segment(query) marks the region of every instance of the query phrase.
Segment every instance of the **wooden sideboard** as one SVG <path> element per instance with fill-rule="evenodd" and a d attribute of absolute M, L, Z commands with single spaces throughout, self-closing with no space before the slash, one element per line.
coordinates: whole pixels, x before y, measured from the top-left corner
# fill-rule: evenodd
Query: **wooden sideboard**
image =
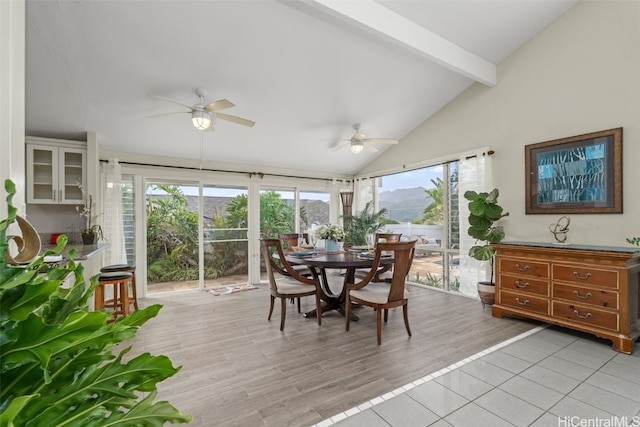
<path fill-rule="evenodd" d="M 504 242 L 493 245 L 497 251 L 495 260 L 496 272 L 495 303 L 492 308 L 493 317 L 501 317 L 505 314 L 518 315 L 586 332 L 612 341 L 614 349 L 625 353 L 632 353 L 633 343 L 640 335 L 639 304 L 640 252 L 633 248 L 575 245 L 560 245 L 525 242 Z"/>

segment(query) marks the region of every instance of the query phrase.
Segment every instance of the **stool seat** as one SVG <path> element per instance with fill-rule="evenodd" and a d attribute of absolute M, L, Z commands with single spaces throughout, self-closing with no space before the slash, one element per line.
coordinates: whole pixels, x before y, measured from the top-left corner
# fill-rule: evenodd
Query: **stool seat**
<path fill-rule="evenodd" d="M 112 264 L 114 265 L 110 265 L 102 267 L 100 271 L 103 272 L 123 271 L 126 270 L 135 270 L 135 265 L 125 264 Z"/>
<path fill-rule="evenodd" d="M 114 321 L 118 315 L 128 316 L 129 312 L 129 307 L 130 303 L 129 299 L 128 284 L 132 281 L 133 273 L 121 271 L 102 273 L 98 278 L 98 285 L 95 289 L 94 304 L 96 310 L 101 310 L 104 308 L 112 308 L 112 317 L 109 321 Z M 105 300 L 105 290 L 108 286 L 112 286 L 113 298 L 109 300 Z"/>
<path fill-rule="evenodd" d="M 126 264 L 115 264 L 104 266 L 100 269 L 102 274 L 108 274 L 122 272 L 127 272 L 133 275 L 130 280 L 131 284 L 131 294 L 129 297 L 130 304 L 133 305 L 135 310 L 138 310 L 137 291 L 135 275 L 135 271 L 136 267 L 134 264 Z"/>
<path fill-rule="evenodd" d="M 100 275 L 98 280 L 101 281 L 109 281 L 120 280 L 131 279 L 133 276 L 133 274 L 128 272 L 105 272 Z"/>

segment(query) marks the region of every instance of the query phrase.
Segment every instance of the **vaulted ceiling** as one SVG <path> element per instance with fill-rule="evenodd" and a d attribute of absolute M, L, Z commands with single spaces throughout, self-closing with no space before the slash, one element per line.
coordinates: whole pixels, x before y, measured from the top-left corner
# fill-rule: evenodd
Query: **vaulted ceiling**
<path fill-rule="evenodd" d="M 497 85 L 495 66 L 575 4 L 578 0 L 474 0 L 252 1 L 27 1 L 26 88 L 26 135 L 83 140 L 87 131 L 96 132 L 101 145 L 105 150 L 160 155 L 268 167 L 321 171 L 328 174 L 353 174 L 392 145 L 374 144 L 380 151 L 353 154 L 347 149 L 332 149 L 354 135 L 353 123 L 362 123 L 361 132 L 370 137 L 401 139 L 472 84 Z M 256 121 L 254 128 L 215 118 L 213 133 L 195 130 L 188 114 L 154 118 L 149 116 L 189 109 L 156 97 L 162 96 L 190 106 L 199 102 L 193 90 L 199 87 L 207 91 L 205 102 L 226 98 L 236 106 L 220 112 Z"/>

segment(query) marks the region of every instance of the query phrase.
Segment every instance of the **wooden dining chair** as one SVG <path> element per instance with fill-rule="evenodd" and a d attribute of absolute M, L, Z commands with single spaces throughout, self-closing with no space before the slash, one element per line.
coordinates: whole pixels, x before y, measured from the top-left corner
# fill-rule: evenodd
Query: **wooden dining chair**
<path fill-rule="evenodd" d="M 373 280 L 375 282 L 385 282 L 389 283 L 391 281 L 391 277 L 393 266 L 391 265 L 386 265 L 379 268 Z M 378 242 L 397 242 L 401 241 L 402 233 L 375 233 L 375 242 L 376 246 Z M 361 269 L 356 272 L 356 277 L 363 279 L 368 273 L 370 269 Z"/>
<path fill-rule="evenodd" d="M 282 233 L 278 235 L 283 249 L 291 251 L 294 246 L 298 246 L 299 233 Z M 312 277 L 312 272 L 307 266 L 303 265 L 293 265 L 292 268 L 299 274 L 306 277 Z M 300 311 L 300 298 L 291 298 L 292 305 L 297 299 L 297 307 L 299 313 Z M 304 240 L 308 242 L 308 233 L 303 233 Z"/>
<path fill-rule="evenodd" d="M 270 289 L 270 306 L 268 320 L 270 320 L 273 312 L 274 304 L 276 298 L 281 298 L 281 318 L 280 331 L 284 329 L 286 314 L 286 299 L 291 298 L 298 298 L 308 296 L 315 296 L 318 326 L 321 324 L 321 293 L 320 282 L 318 278 L 303 276 L 296 272 L 287 261 L 279 239 L 261 239 L 261 248 L 267 271 Z M 278 262 L 272 257 L 273 253 L 278 255 Z M 279 273 L 282 277 L 276 277 Z"/>
<path fill-rule="evenodd" d="M 375 237 L 375 241 L 376 243 L 381 241 L 383 238 L 385 242 L 397 242 L 401 241 L 402 233 L 376 233 Z"/>
<path fill-rule="evenodd" d="M 351 306 L 352 302 L 375 309 L 377 318 L 377 344 L 381 345 L 382 317 L 383 310 L 385 323 L 387 323 L 389 308 L 403 307 L 404 322 L 408 335 L 412 336 L 409 324 L 408 315 L 408 303 L 409 293 L 405 286 L 407 276 L 411 267 L 415 248 L 416 240 L 405 242 L 396 242 L 378 243 L 372 268 L 367 276 L 360 281 L 352 284 L 347 284 L 345 308 L 346 331 L 349 331 Z M 394 267 L 390 286 L 386 283 L 377 283 L 373 281 L 379 266 L 382 253 L 391 254 L 394 258 Z"/>
<path fill-rule="evenodd" d="M 279 236 L 284 249 L 292 250 L 293 246 L 298 246 L 299 233 L 280 233 Z M 308 242 L 308 233 L 302 233 L 305 241 Z"/>

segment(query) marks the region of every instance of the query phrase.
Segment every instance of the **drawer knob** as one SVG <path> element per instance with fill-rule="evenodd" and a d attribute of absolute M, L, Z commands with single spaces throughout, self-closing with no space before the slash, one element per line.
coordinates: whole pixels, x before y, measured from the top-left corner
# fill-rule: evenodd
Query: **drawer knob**
<path fill-rule="evenodd" d="M 576 290 L 573 291 L 573 292 L 576 297 L 583 299 L 587 299 L 591 297 L 593 295 L 589 292 L 588 292 L 584 295 L 580 295 L 578 291 Z"/>
<path fill-rule="evenodd" d="M 593 275 L 589 272 L 587 272 L 586 275 L 582 276 L 576 271 L 575 272 L 574 270 L 573 275 L 579 279 L 584 280 L 588 279 Z"/>
<path fill-rule="evenodd" d="M 575 315 L 580 318 L 587 319 L 591 317 L 592 315 L 592 313 L 588 312 L 584 316 L 580 314 L 578 310 L 573 310 Z"/>
<path fill-rule="evenodd" d="M 515 282 L 515 286 L 518 288 L 525 288 L 529 286 L 529 282 L 525 282 L 524 284 L 521 284 L 519 279 L 518 278 Z"/>
<path fill-rule="evenodd" d="M 530 301 L 528 299 L 523 301 L 522 303 L 518 297 L 515 298 L 515 299 L 518 304 L 521 305 L 526 305 L 530 304 Z"/>
<path fill-rule="evenodd" d="M 516 269 L 520 271 L 528 271 L 530 268 L 530 266 L 528 265 L 523 266 L 525 267 L 519 267 L 521 266 L 517 263 L 516 262 L 515 267 Z"/>

